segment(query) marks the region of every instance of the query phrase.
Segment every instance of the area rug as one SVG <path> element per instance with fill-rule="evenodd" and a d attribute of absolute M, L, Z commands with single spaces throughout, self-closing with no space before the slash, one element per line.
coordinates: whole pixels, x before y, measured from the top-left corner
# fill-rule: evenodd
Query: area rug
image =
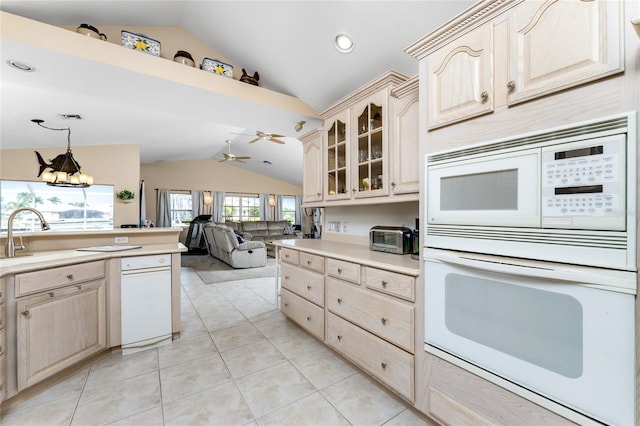
<path fill-rule="evenodd" d="M 212 284 L 231 281 L 258 278 L 271 277 L 275 277 L 276 273 L 276 266 L 275 259 L 271 258 L 267 258 L 266 266 L 262 267 L 252 268 L 236 269 L 217 259 L 211 256 L 208 255 L 204 256 L 182 256 L 182 266 L 190 268 L 198 275 L 205 284 Z"/>

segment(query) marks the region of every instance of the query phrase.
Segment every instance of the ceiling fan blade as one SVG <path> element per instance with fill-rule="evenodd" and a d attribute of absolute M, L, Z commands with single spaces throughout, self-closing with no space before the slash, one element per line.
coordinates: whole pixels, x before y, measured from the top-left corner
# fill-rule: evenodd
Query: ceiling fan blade
<path fill-rule="evenodd" d="M 249 143 L 254 143 L 261 139 L 262 138 L 257 137 L 259 138 L 252 139 L 254 140 L 249 141 Z"/>
<path fill-rule="evenodd" d="M 218 162 L 224 162 L 228 160 L 229 159 L 225 158 L 221 160 L 218 160 Z"/>
<path fill-rule="evenodd" d="M 236 160 L 247 160 L 252 158 L 249 156 L 238 156 L 240 157 L 235 157 Z"/>
<path fill-rule="evenodd" d="M 237 158 L 234 160 L 239 163 L 243 163 L 244 165 L 245 161 L 241 160 L 240 160 Z"/>
<path fill-rule="evenodd" d="M 279 139 L 277 139 L 273 137 L 269 137 L 268 140 L 272 142 L 274 142 L 280 144 L 285 144 L 285 141 L 283 141 Z"/>
<path fill-rule="evenodd" d="M 267 135 L 271 138 L 273 137 L 278 138 L 285 137 L 285 135 L 275 134 L 269 134 Z"/>

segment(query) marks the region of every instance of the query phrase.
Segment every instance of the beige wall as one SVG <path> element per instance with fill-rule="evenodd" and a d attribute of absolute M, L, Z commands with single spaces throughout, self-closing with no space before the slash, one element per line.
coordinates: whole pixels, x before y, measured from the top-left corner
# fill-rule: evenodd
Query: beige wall
<path fill-rule="evenodd" d="M 142 164 L 140 170 L 141 179 L 145 180 L 146 193 L 147 219 L 156 221 L 156 189 L 164 188 L 175 190 L 193 190 L 216 191 L 243 193 L 262 193 L 292 195 L 302 195 L 302 187 L 242 169 L 238 167 L 222 163 L 214 159 L 200 159 L 169 162 L 162 162 Z"/>
<path fill-rule="evenodd" d="M 140 162 L 139 147 L 135 145 L 103 145 L 101 146 L 72 146 L 73 155 L 81 166 L 83 172 L 94 176 L 94 184 L 114 185 L 114 194 L 124 188 L 137 193 L 140 176 Z M 0 150 L 0 179 L 38 181 L 37 175 L 39 167 L 33 148 L 23 149 Z M 117 201 L 114 196 L 114 228 L 126 223 L 138 223 L 139 208 L 137 203 L 125 204 Z M 66 146 L 61 144 L 58 148 L 35 148 L 47 161 L 66 151 Z"/>

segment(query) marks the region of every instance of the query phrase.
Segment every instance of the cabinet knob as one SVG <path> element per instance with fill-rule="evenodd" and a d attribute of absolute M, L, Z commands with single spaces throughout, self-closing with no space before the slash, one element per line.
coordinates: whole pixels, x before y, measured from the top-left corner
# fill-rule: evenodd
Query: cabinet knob
<path fill-rule="evenodd" d="M 486 102 L 488 99 L 489 95 L 487 91 L 483 91 L 480 96 L 481 100 L 481 102 Z"/>
<path fill-rule="evenodd" d="M 311 260 L 307 260 L 306 264 L 307 262 L 307 265 L 311 265 L 312 261 Z"/>
<path fill-rule="evenodd" d="M 26 311 L 21 312 L 22 315 L 26 317 L 27 316 L 30 314 L 29 310 L 24 310 Z"/>
<path fill-rule="evenodd" d="M 73 280 L 74 278 L 73 274 L 69 274 L 65 276 L 70 280 Z"/>
<path fill-rule="evenodd" d="M 341 274 L 343 270 L 341 269 L 343 268 L 338 268 L 337 270 L 338 274 Z"/>
<path fill-rule="evenodd" d="M 290 277 L 288 276 L 283 277 L 286 279 L 284 280 L 289 280 Z"/>
<path fill-rule="evenodd" d="M 340 335 L 338 335 L 337 338 L 340 342 L 342 340 L 342 336 Z"/>
<path fill-rule="evenodd" d="M 382 369 L 386 369 L 387 365 L 387 363 L 383 362 L 381 364 Z"/>
<path fill-rule="evenodd" d="M 309 321 L 311 321 L 311 316 L 306 316 L 306 320 Z"/>
<path fill-rule="evenodd" d="M 514 90 L 516 86 L 516 84 L 514 80 L 511 80 L 507 83 L 507 87 L 509 90 L 510 91 Z"/>
<path fill-rule="evenodd" d="M 310 290 L 311 290 L 312 286 L 311 288 L 311 285 L 307 285 L 307 289 Z"/>
<path fill-rule="evenodd" d="M 396 184 L 395 182 L 391 182 L 392 189 L 393 188 L 395 188 Z"/>
<path fill-rule="evenodd" d="M 383 280 L 381 283 L 382 287 L 385 288 L 387 287 L 388 283 L 386 280 Z"/>
<path fill-rule="evenodd" d="M 320 197 L 321 195 L 320 191 L 319 193 L 318 191 L 317 196 Z"/>
<path fill-rule="evenodd" d="M 339 304 L 343 303 L 342 302 L 342 299 L 341 298 L 337 298 L 338 305 Z"/>
<path fill-rule="evenodd" d="M 289 304 L 285 302 L 284 305 L 286 307 L 290 306 L 289 305 Z"/>
<path fill-rule="evenodd" d="M 387 319 L 383 317 L 382 319 L 381 317 L 381 321 L 383 325 L 386 325 L 387 321 Z"/>
<path fill-rule="evenodd" d="M 285 258 L 289 258 L 289 254 L 285 254 Z"/>

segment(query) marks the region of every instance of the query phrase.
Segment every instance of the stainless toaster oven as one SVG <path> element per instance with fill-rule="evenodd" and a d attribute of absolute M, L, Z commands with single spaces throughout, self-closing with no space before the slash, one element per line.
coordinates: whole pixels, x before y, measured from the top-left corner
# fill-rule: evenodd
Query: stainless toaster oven
<path fill-rule="evenodd" d="M 371 250 L 397 254 L 408 254 L 412 252 L 412 230 L 406 227 L 382 226 L 375 226 L 370 229 L 369 235 L 370 237 L 370 243 L 369 245 Z"/>

